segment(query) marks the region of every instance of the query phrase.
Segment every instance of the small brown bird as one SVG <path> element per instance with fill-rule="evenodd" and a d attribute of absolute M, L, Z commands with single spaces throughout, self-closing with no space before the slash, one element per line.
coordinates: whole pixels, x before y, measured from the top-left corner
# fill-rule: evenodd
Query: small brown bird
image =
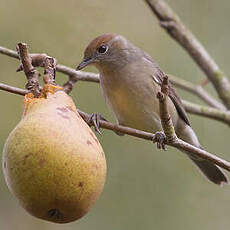
<path fill-rule="evenodd" d="M 150 132 L 156 132 L 162 130 L 161 122 L 159 114 L 159 102 L 156 95 L 160 90 L 164 74 L 156 62 L 149 55 L 139 48 L 135 46 L 122 36 L 111 33 L 99 36 L 90 42 L 84 53 L 84 58 L 77 68 L 78 71 L 91 64 L 95 65 L 100 74 L 100 84 L 106 101 L 109 107 L 113 112 L 118 124 Z M 175 89 L 170 85 L 169 90 L 168 108 L 174 125 L 177 136 L 183 140 L 201 149 L 201 147 L 197 137 L 190 124 L 183 106 L 180 99 L 176 93 Z M 218 166 L 207 161 L 189 156 L 191 160 L 195 163 L 208 179 L 216 184 L 221 185 L 228 182 L 228 178 Z"/>

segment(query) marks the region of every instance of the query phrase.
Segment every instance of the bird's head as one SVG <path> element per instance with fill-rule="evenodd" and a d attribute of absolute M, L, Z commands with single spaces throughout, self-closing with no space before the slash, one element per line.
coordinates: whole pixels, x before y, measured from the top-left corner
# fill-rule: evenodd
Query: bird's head
<path fill-rule="evenodd" d="M 95 65 L 99 69 L 109 65 L 111 67 L 115 67 L 120 65 L 124 65 L 129 59 L 129 55 L 131 48 L 131 43 L 130 43 L 122 36 L 112 33 L 108 33 L 98 37 L 91 41 L 85 50 L 84 55 L 82 62 L 78 65 L 77 70 L 80 70 L 87 66 L 91 64 Z"/>

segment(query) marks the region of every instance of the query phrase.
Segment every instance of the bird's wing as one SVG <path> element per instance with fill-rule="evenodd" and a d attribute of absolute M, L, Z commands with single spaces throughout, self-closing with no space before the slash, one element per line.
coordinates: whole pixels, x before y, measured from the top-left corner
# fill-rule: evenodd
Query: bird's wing
<path fill-rule="evenodd" d="M 171 84 L 169 80 L 169 86 L 168 84 L 169 90 L 169 96 L 173 103 L 180 117 L 186 124 L 190 126 L 190 123 L 187 115 L 181 100 L 179 96 L 177 95 L 176 91 Z M 157 83 L 161 86 L 162 84 L 164 75 L 165 75 L 161 70 L 157 63 L 154 61 L 153 60 L 151 56 L 144 52 L 144 58 L 151 62 L 153 64 L 154 70 L 153 77 L 156 83 Z"/>

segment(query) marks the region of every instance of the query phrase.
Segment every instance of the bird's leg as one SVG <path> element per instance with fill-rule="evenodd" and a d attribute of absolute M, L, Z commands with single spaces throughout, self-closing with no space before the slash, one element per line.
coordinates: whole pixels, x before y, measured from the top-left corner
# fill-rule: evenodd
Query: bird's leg
<path fill-rule="evenodd" d="M 165 144 L 166 142 L 166 136 L 163 131 L 158 131 L 155 133 L 155 137 L 154 140 L 157 144 L 157 148 L 160 149 L 166 150 Z"/>
<path fill-rule="evenodd" d="M 100 123 L 101 119 L 103 121 L 108 121 L 99 113 L 92 113 L 89 118 L 87 122 L 87 123 L 89 126 L 93 125 L 95 129 L 95 131 L 101 135 L 102 134 L 100 130 Z"/>

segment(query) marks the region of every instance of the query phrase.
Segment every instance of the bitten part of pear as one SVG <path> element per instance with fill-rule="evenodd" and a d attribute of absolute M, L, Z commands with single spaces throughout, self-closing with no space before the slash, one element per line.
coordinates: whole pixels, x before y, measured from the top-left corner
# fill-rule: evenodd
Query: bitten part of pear
<path fill-rule="evenodd" d="M 59 223 L 67 223 L 78 219 L 86 214 L 90 209 L 99 196 L 103 188 L 106 175 L 106 162 L 103 150 L 95 135 L 79 115 L 71 98 L 61 90 L 54 93 L 46 93 L 45 97 L 39 98 L 31 98 L 28 94 L 25 98 L 23 115 L 22 119 L 9 136 L 5 144 L 3 152 L 3 168 L 4 174 L 8 187 L 18 199 L 23 207 L 31 214 L 36 217 L 46 220 Z"/>

